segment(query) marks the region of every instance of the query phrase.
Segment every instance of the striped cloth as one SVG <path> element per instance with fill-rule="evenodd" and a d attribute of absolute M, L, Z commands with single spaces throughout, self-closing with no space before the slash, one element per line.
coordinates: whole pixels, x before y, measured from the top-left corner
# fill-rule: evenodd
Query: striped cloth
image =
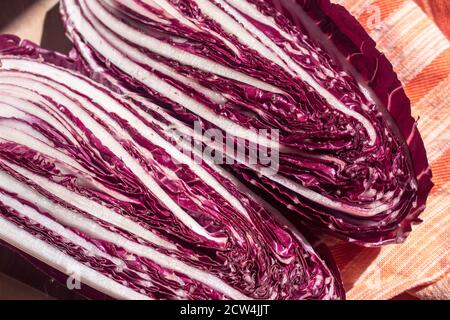
<path fill-rule="evenodd" d="M 328 241 L 340 268 L 349 299 L 389 299 L 405 293 L 426 299 L 450 299 L 450 280 L 449 276 L 450 264 L 450 199 L 450 183 L 448 178 L 450 170 L 450 42 L 437 26 L 417 4 L 431 10 L 429 1 L 395 0 L 333 0 L 343 5 L 357 17 L 378 45 L 379 49 L 389 58 L 404 85 L 412 104 L 413 115 L 419 119 L 418 126 L 423 137 L 433 171 L 435 186 L 427 202 L 427 209 L 420 217 L 425 221 L 414 228 L 406 242 L 401 245 L 391 245 L 381 248 L 363 248 L 333 240 Z M 431 5 L 449 8 L 448 0 L 435 0 Z"/>

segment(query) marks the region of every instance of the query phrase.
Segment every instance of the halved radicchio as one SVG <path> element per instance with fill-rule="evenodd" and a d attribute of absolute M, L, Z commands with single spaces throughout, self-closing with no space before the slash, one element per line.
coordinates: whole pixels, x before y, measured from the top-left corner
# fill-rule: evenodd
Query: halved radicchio
<path fill-rule="evenodd" d="M 223 157 L 232 158 L 235 162 L 222 167 L 273 204 L 290 219 L 304 221 L 363 245 L 377 245 L 403 241 L 424 209 L 427 196 L 431 188 L 431 174 L 422 140 L 410 111 L 410 103 L 390 64 L 356 20 L 344 8 L 327 1 L 287 0 L 62 0 L 62 10 L 68 32 L 87 68 L 93 75 L 110 83 L 113 88 L 126 87 L 156 103 L 192 132 L 195 123 L 200 123 L 202 130 L 217 129 L 234 137 L 264 144 L 280 153 L 276 173 L 267 171 L 264 165 L 250 163 L 219 147 L 212 145 Z M 256 131 L 279 129 L 279 142 L 258 141 Z"/>
<path fill-rule="evenodd" d="M 334 265 L 318 254 L 305 238 L 278 212 L 224 170 L 206 163 L 198 164 L 180 152 L 165 129 L 175 121 L 156 105 L 147 101 L 138 101 L 115 93 L 78 72 L 80 63 L 61 55 L 42 50 L 13 36 L 1 36 L 0 44 L 0 240 L 31 258 L 39 267 L 48 266 L 52 273 L 65 274 L 112 298 L 129 299 L 344 299 L 344 292 Z"/>

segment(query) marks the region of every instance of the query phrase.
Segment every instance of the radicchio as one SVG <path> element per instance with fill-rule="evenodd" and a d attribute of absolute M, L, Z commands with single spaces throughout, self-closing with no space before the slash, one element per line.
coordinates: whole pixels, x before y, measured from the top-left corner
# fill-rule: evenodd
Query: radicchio
<path fill-rule="evenodd" d="M 203 130 L 215 128 L 250 141 L 256 140 L 255 132 L 260 129 L 279 129 L 279 144 L 270 146 L 281 152 L 277 174 L 265 174 L 262 166 L 237 161 L 223 167 L 275 205 L 292 220 L 299 219 L 360 244 L 373 246 L 403 241 L 424 209 L 427 196 L 432 186 L 431 174 L 422 140 L 410 111 L 410 103 L 390 64 L 356 20 L 342 7 L 325 0 L 148 0 L 62 0 L 62 10 L 68 32 L 85 64 L 93 74 L 117 89 L 124 86 L 153 101 L 190 130 L 197 121 Z M 234 157 L 226 151 L 218 149 L 224 156 Z"/>
<path fill-rule="evenodd" d="M 119 95 L 78 72 L 80 63 L 58 54 L 42 50 L 13 36 L 1 36 L 0 42 L 0 240 L 51 269 L 77 278 L 85 285 L 114 298 L 129 299 L 344 299 L 344 292 L 334 266 L 320 257 L 306 239 L 278 212 L 225 171 L 213 164 L 197 164 L 179 151 L 165 129 L 171 118 L 158 106 L 147 101 L 139 102 L 124 93 Z"/>

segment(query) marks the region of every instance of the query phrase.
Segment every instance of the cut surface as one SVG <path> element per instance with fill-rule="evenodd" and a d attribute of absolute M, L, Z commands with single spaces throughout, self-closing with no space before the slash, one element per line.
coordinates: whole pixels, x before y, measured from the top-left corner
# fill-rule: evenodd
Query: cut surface
<path fill-rule="evenodd" d="M 238 182 L 204 164 L 200 165 L 179 151 L 163 128 L 171 118 L 160 113 L 159 120 L 144 112 L 143 106 L 124 99 L 106 88 L 75 72 L 27 57 L 32 48 L 27 47 L 21 55 L 10 48 L 1 59 L 0 84 L 0 239 L 68 276 L 79 276 L 81 282 L 114 298 L 135 299 L 335 299 L 344 297 L 339 279 L 312 247 L 282 216 Z"/>
<path fill-rule="evenodd" d="M 193 0 L 171 1 L 155 0 L 142 2 L 133 0 L 62 0 L 62 10 L 69 33 L 88 69 L 115 85 L 119 82 L 157 103 L 189 128 L 199 121 L 203 130 L 218 129 L 227 134 L 280 151 L 277 172 L 266 173 L 264 166 L 237 160 L 227 169 L 284 209 L 289 209 L 293 218 L 298 217 L 361 244 L 376 245 L 404 240 L 422 210 L 431 185 L 431 173 L 420 136 L 410 113 L 409 103 L 389 63 L 376 49 L 373 42 L 351 16 L 341 7 L 332 5 L 327 1 L 273 0 Z M 279 129 L 279 141 L 258 139 L 257 131 Z M 217 151 L 228 157 L 236 157 L 217 146 Z M 354 26 L 354 32 L 350 34 L 344 23 Z"/>

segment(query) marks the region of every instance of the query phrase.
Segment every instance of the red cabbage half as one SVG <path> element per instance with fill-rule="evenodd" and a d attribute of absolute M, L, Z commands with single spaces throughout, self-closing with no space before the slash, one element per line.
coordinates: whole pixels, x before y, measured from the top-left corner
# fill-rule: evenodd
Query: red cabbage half
<path fill-rule="evenodd" d="M 260 129 L 279 129 L 279 144 L 262 141 L 279 152 L 279 167 L 276 174 L 266 174 L 265 166 L 241 161 L 223 167 L 232 173 L 294 220 L 299 219 L 361 244 L 374 245 L 403 241 L 424 209 L 427 196 L 431 188 L 431 174 L 422 140 L 410 112 L 410 104 L 391 66 L 356 20 L 342 7 L 326 1 L 282 0 L 63 0 L 62 9 L 68 32 L 84 62 L 94 76 L 111 82 L 112 87 L 125 86 L 150 99 L 191 129 L 196 121 L 204 130 L 214 128 L 252 142 L 257 140 L 256 131 Z M 236 156 L 217 147 L 217 152 L 232 159 Z"/>
<path fill-rule="evenodd" d="M 344 291 L 334 266 L 320 257 L 308 242 L 282 215 L 224 171 L 205 164 L 200 165 L 185 156 L 173 145 L 174 141 L 163 129 L 170 123 L 158 106 L 148 102 L 144 105 L 116 94 L 77 72 L 79 63 L 57 54 L 41 50 L 29 42 L 20 43 L 18 37 L 1 36 L 0 45 L 0 239 L 33 259 L 41 267 L 45 265 L 82 283 L 113 298 L 147 299 L 344 299 Z"/>

